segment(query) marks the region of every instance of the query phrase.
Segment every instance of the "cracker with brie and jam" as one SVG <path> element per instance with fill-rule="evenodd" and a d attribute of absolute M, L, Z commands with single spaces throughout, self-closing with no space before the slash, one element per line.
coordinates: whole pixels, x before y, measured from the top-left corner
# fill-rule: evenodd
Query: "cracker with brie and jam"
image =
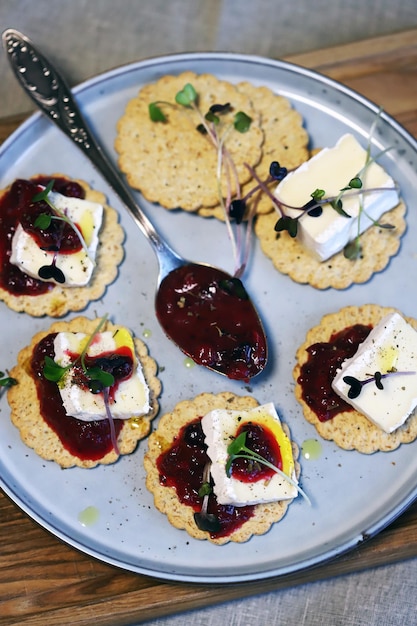
<path fill-rule="evenodd" d="M 152 420 L 158 412 L 158 399 L 161 389 L 156 363 L 149 355 L 145 344 L 124 327 L 112 324 L 105 318 L 98 320 L 77 317 L 68 322 L 55 322 L 50 328 L 35 335 L 30 345 L 20 351 L 16 365 L 9 373 L 16 382 L 8 391 L 12 422 L 19 429 L 22 440 L 44 459 L 54 461 L 64 468 L 75 466 L 88 468 L 117 461 L 120 456 L 132 453 L 142 439 L 148 435 Z"/>
<path fill-rule="evenodd" d="M 276 211 L 258 217 L 255 227 L 263 252 L 270 258 L 277 269 L 299 283 L 308 283 L 319 289 L 333 288 L 343 289 L 354 283 L 364 283 L 375 273 L 383 270 L 398 251 L 406 225 L 404 217 L 406 209 L 394 180 L 387 173 L 369 154 L 351 134 L 343 135 L 334 147 L 321 150 L 295 170 L 284 175 L 275 190 Z"/>
<path fill-rule="evenodd" d="M 175 408 L 160 419 L 157 429 L 150 435 L 144 461 L 147 487 L 154 497 L 155 506 L 168 517 L 169 522 L 177 528 L 184 529 L 194 538 L 207 540 L 219 546 L 228 542 L 245 542 L 253 535 L 263 534 L 284 516 L 290 503 L 301 491 L 298 485 L 299 470 L 297 445 L 291 441 L 288 427 L 281 422 L 271 402 L 260 407 L 254 398 L 237 396 L 229 392 L 215 394 L 203 393 L 193 399 L 180 402 Z"/>
<path fill-rule="evenodd" d="M 0 193 L 0 256 L 0 298 L 13 310 L 39 316 L 61 317 L 69 311 L 80 311 L 91 301 L 101 297 L 109 284 L 114 281 L 124 254 L 123 246 L 124 232 L 118 221 L 117 212 L 105 204 L 104 194 L 93 189 L 83 181 L 72 180 L 60 174 L 48 176 L 37 176 L 28 180 L 19 179 Z"/>
<path fill-rule="evenodd" d="M 369 304 L 369 305 L 345 307 L 338 312 L 324 316 L 320 323 L 309 331 L 304 342 L 297 351 L 297 362 L 293 374 L 296 382 L 295 395 L 302 406 L 305 418 L 314 425 L 323 438 L 334 441 L 341 448 L 369 454 L 378 451 L 390 451 L 396 449 L 400 444 L 413 442 L 417 437 L 417 320 L 403 317 L 396 309 Z"/>

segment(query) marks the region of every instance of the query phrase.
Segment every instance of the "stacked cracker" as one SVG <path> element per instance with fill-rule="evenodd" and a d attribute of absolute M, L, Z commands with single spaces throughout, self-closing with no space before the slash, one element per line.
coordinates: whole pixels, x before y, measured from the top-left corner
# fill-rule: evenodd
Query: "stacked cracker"
<path fill-rule="evenodd" d="M 119 166 L 126 175 L 130 185 L 140 190 L 146 199 L 169 209 L 179 208 L 205 216 L 224 218 L 219 202 L 219 193 L 217 179 L 217 152 L 208 138 L 196 130 L 201 121 L 193 109 L 170 106 L 175 103 L 175 96 L 187 83 L 192 84 L 198 95 L 198 107 L 204 115 L 213 104 L 230 104 L 232 110 L 221 118 L 224 125 L 232 122 L 234 114 L 241 111 L 253 119 L 249 129 L 246 133 L 228 132 L 224 145 L 233 161 L 239 186 L 244 186 L 243 192 L 255 183 L 246 164 L 254 168 L 260 178 L 265 179 L 268 173 L 270 162 L 281 158 L 289 163 L 290 168 L 298 166 L 308 157 L 308 136 L 302 125 L 301 116 L 293 109 L 288 101 L 265 87 L 256 87 L 246 82 L 234 85 L 208 74 L 200 75 L 190 72 L 185 72 L 177 76 L 164 76 L 155 83 L 144 86 L 128 104 L 124 114 L 118 123 L 115 147 L 119 155 Z M 160 103 L 168 119 L 166 123 L 152 122 L 149 113 L 150 103 Z M 267 201 L 265 206 L 263 202 L 260 211 L 271 211 L 272 205 Z M 232 195 L 237 192 L 237 184 L 231 175 Z M 223 170 L 223 193 L 227 187 Z"/>
<path fill-rule="evenodd" d="M 137 96 L 131 100 L 118 124 L 115 147 L 119 155 L 119 166 L 126 175 L 130 185 L 141 191 L 145 198 L 168 209 L 180 208 L 207 217 L 225 220 L 224 206 L 219 201 L 219 190 L 217 182 L 217 152 L 207 137 L 195 130 L 201 121 L 193 110 L 171 106 L 175 101 L 175 96 L 188 82 L 193 85 L 199 96 L 198 106 L 203 114 L 215 103 L 231 103 L 232 113 L 241 110 L 252 118 L 250 130 L 244 134 L 230 133 L 224 145 L 235 163 L 238 184 L 232 183 L 232 193 L 244 198 L 257 183 L 256 179 L 263 181 L 267 180 L 271 162 L 276 161 L 289 170 L 295 169 L 309 158 L 308 136 L 299 113 L 292 108 L 289 101 L 264 86 L 255 86 L 247 82 L 232 84 L 207 74 L 197 75 L 191 72 L 185 72 L 177 76 L 165 76 L 141 89 Z M 293 238 L 286 231 L 278 234 L 273 230 L 278 217 L 268 193 L 253 194 L 247 206 L 248 211 L 256 213 L 255 231 L 263 251 L 271 260 L 276 269 L 296 282 L 310 284 L 319 289 L 344 289 L 353 283 L 364 283 L 375 273 L 385 268 L 389 261 L 398 251 L 401 237 L 405 230 L 405 207 L 402 202 L 385 217 L 395 227 L 393 231 L 372 227 L 361 238 L 363 253 L 360 259 L 353 261 L 345 258 L 342 251 L 327 262 L 319 262 Z M 155 123 L 150 118 L 148 106 L 154 102 L 161 103 L 168 118 L 166 123 Z M 227 186 L 223 172 L 222 195 L 227 196 Z M 272 183 L 268 186 L 272 194 L 277 183 Z M 253 168 L 255 179 L 247 166 Z"/>

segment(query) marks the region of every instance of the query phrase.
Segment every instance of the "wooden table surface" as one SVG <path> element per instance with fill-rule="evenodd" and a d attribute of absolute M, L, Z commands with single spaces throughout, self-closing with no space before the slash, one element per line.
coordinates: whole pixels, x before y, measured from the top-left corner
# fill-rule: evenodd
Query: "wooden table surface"
<path fill-rule="evenodd" d="M 390 563 L 417 556 L 417 502 L 385 530 L 344 556 L 313 569 L 267 580 L 227 585 L 199 585 L 167 582 L 120 570 L 89 557 L 62 543 L 19 510 L 5 495 L 0 493 L 0 624 L 10 626 L 14 624 L 49 626 L 71 624 L 80 626 L 90 624 L 115 626 L 129 624 L 229 600 Z M 285 60 L 314 69 L 343 83 L 381 106 L 417 138 L 417 29 L 306 54 L 291 56 Z M 0 121 L 0 143 L 16 128 L 24 117 L 17 116 Z"/>

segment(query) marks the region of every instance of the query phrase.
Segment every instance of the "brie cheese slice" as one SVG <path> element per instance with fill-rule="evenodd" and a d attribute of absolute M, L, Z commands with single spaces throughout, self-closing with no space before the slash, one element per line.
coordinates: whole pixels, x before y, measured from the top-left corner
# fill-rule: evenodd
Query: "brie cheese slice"
<path fill-rule="evenodd" d="M 148 413 L 150 408 L 149 399 L 149 390 L 144 377 L 140 361 L 135 353 L 134 342 L 129 332 L 125 329 L 119 329 L 116 333 L 109 331 L 97 334 L 87 351 L 87 356 L 92 357 L 107 356 L 118 351 L 129 353 L 133 359 L 133 370 L 131 375 L 127 380 L 116 381 L 114 393 L 110 393 L 109 406 L 112 417 L 116 419 L 127 419 Z M 106 407 L 102 393 L 94 394 L 86 388 L 77 384 L 74 379 L 72 367 L 65 375 L 63 380 L 58 383 L 60 395 L 67 415 L 83 421 L 90 421 L 107 419 Z M 81 354 L 91 336 L 83 333 L 59 332 L 54 339 L 55 360 L 60 366 L 65 367 L 74 361 L 74 357 Z"/>
<path fill-rule="evenodd" d="M 385 317 L 370 333 L 366 339 L 359 347 L 355 355 L 343 362 L 332 383 L 332 387 L 337 394 L 385 432 L 391 433 L 403 424 L 417 405 L 417 332 L 396 312 Z M 361 382 L 369 380 L 366 384 L 362 384 L 359 395 L 354 399 L 349 398 L 350 384 L 344 380 L 347 375 Z M 384 376 L 381 380 L 382 390 L 377 385 L 375 379 L 376 371 Z"/>
<path fill-rule="evenodd" d="M 300 211 L 291 207 L 303 207 L 312 199 L 311 194 L 318 189 L 325 190 L 325 198 L 336 198 L 342 189 L 348 185 L 351 179 L 360 176 L 362 183 L 362 191 L 374 189 L 379 190 L 360 193 L 361 190 L 351 190 L 344 192 L 342 197 L 343 209 L 350 217 L 341 216 L 329 203 L 323 205 L 321 215 L 315 217 L 304 212 L 298 221 L 297 240 L 320 261 L 324 261 L 343 249 L 347 243 L 353 240 L 371 226 L 386 212 L 398 205 L 399 197 L 394 181 L 378 163 L 372 161 L 362 172 L 367 160 L 367 152 L 351 134 L 343 135 L 333 148 L 325 148 L 284 178 L 276 188 L 275 194 L 278 199 L 285 204 L 284 213 L 293 218 L 300 216 Z"/>
<path fill-rule="evenodd" d="M 67 197 L 57 192 L 50 191 L 47 197 L 54 206 L 67 216 L 79 229 L 86 244 L 86 249 L 82 248 L 74 253 L 58 253 L 42 250 L 30 233 L 26 232 L 20 223 L 16 229 L 12 241 L 10 262 L 27 274 L 37 279 L 56 283 L 56 280 L 52 277 L 46 279 L 39 276 L 40 267 L 51 265 L 53 261 L 56 267 L 63 272 L 65 281 L 62 285 L 68 287 L 86 286 L 89 282 L 95 266 L 95 260 L 99 239 L 99 234 L 103 217 L 103 206 L 97 203 L 72 197 Z"/>
<path fill-rule="evenodd" d="M 211 473 L 214 483 L 214 490 L 217 500 L 220 504 L 230 504 L 237 507 L 290 499 L 298 495 L 297 488 L 277 472 L 267 479 L 262 479 L 252 482 L 245 482 L 226 473 L 226 466 L 228 459 L 228 446 L 235 437 L 239 427 L 248 422 L 252 422 L 267 428 L 272 435 L 282 443 L 281 453 L 284 473 L 296 481 L 291 445 L 290 441 L 282 429 L 280 420 L 272 402 L 247 411 L 241 411 L 217 409 L 213 410 L 202 418 L 202 426 L 207 446 L 207 453 L 211 461 Z"/>

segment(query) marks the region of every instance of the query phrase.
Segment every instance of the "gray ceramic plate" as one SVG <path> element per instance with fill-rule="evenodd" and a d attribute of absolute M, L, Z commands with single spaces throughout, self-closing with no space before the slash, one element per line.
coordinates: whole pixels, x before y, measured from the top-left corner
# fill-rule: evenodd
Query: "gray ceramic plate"
<path fill-rule="evenodd" d="M 57 537 L 95 558 L 132 571 L 168 579 L 199 582 L 236 582 L 282 575 L 320 563 L 356 546 L 366 537 L 373 536 L 399 515 L 417 497 L 417 444 L 405 445 L 390 454 L 377 453 L 371 456 L 342 451 L 332 443 L 323 442 L 321 455 L 315 460 L 302 459 L 302 485 L 312 499 L 311 507 L 300 497 L 291 505 L 284 520 L 263 536 L 251 538 L 250 542 L 219 547 L 192 539 L 183 531 L 175 530 L 155 508 L 144 484 L 143 458 L 146 442 L 132 455 L 109 467 L 64 470 L 41 459 L 21 443 L 18 433 L 10 422 L 6 397 L 1 398 L 0 441 L 0 479 L 2 488 L 23 510 Z M 263 316 L 271 345 L 270 367 L 250 385 L 252 393 L 261 403 L 273 401 L 299 445 L 315 436 L 315 430 L 304 419 L 293 395 L 292 371 L 296 349 L 308 330 L 324 314 L 352 304 L 376 303 L 396 306 L 407 315 L 416 316 L 417 292 L 414 285 L 417 272 L 416 236 L 417 142 L 398 124 L 384 113 L 374 136 L 374 151 L 392 146 L 381 162 L 400 185 L 408 210 L 408 227 L 400 252 L 385 270 L 366 283 L 340 292 L 330 290 L 319 292 L 277 273 L 255 243 L 251 262 L 245 281 Z M 84 313 L 91 317 L 109 312 L 115 321 L 131 327 L 140 338 L 145 334 L 151 355 L 160 363 L 163 388 L 160 413 L 171 410 L 177 402 L 207 390 L 218 392 L 227 389 L 242 395 L 248 392 L 243 384 L 229 381 L 196 366 L 187 369 L 183 354 L 166 339 L 155 320 L 153 302 L 158 267 L 152 250 L 114 195 L 80 152 L 44 118 L 36 113 L 11 136 L 0 150 L 0 185 L 4 187 L 16 178 L 57 171 L 85 179 L 108 195 L 110 203 L 118 209 L 127 234 L 126 255 L 119 277 L 100 302 L 92 303 Z M 141 86 L 165 74 L 192 70 L 198 73 L 210 72 L 231 81 L 247 80 L 257 85 L 263 84 L 288 97 L 302 115 L 314 146 L 332 145 L 345 131 L 353 132 L 365 146 L 378 106 L 327 78 L 295 66 L 262 58 L 228 54 L 198 54 L 169 56 L 136 63 L 96 77 L 76 88 L 78 102 L 112 155 L 116 123 L 128 101 Z M 176 249 L 187 258 L 211 262 L 233 272 L 232 252 L 223 223 L 180 212 L 168 212 L 157 206 L 147 206 L 148 215 Z M 18 350 L 29 342 L 35 332 L 48 328 L 52 320 L 16 314 L 0 303 L 1 370 L 13 366 Z M 99 514 L 96 522 L 82 525 L 78 517 L 89 506 Z"/>

